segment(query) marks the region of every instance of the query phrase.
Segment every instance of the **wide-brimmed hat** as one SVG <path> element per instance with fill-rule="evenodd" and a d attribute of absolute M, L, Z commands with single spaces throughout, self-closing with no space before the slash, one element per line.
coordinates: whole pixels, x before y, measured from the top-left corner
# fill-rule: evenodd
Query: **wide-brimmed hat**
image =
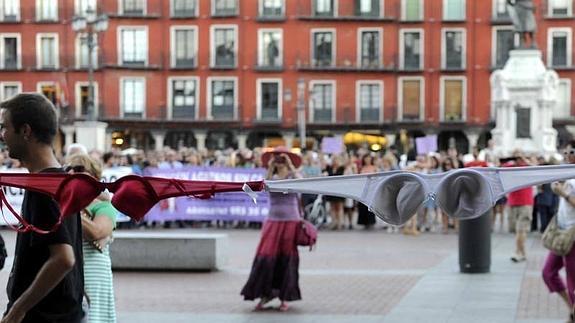
<path fill-rule="evenodd" d="M 287 148 L 283 147 L 277 147 L 273 149 L 274 150 L 264 152 L 261 157 L 262 163 L 264 167 L 267 167 L 271 158 L 277 156 L 279 156 L 283 154 L 286 154 L 290 159 L 295 168 L 297 168 L 301 165 L 302 161 L 301 157 L 298 155 L 289 151 Z"/>

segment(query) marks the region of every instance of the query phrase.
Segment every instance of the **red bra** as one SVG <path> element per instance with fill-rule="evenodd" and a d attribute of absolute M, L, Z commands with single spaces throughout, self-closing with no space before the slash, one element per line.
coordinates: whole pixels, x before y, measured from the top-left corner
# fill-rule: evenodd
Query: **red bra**
<path fill-rule="evenodd" d="M 61 223 L 64 217 L 79 212 L 91 203 L 102 191 L 107 190 L 114 194 L 111 201 L 115 208 L 139 222 L 151 208 L 160 200 L 172 197 L 187 196 L 204 199 L 211 198 L 215 193 L 240 191 L 244 190 L 244 184 L 254 191 L 261 191 L 264 187 L 263 181 L 257 181 L 244 183 L 182 180 L 133 175 L 124 176 L 114 182 L 108 183 L 101 182 L 86 174 L 35 173 L 31 174 L 9 173 L 0 173 L 0 185 L 15 187 L 47 194 L 58 202 L 61 212 L 58 222 L 49 230 L 42 230 L 30 224 L 17 213 L 8 202 L 2 190 L 0 188 L 0 203 L 5 203 L 10 211 L 23 226 L 15 229 L 21 232 L 32 231 L 45 234 L 56 230 Z"/>

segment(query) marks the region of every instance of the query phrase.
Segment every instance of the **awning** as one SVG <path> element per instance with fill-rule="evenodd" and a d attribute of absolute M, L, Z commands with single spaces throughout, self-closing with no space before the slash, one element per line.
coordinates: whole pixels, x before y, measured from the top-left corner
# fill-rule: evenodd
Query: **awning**
<path fill-rule="evenodd" d="M 381 136 L 365 134 L 354 132 L 349 132 L 344 135 L 344 142 L 346 145 L 351 144 L 360 144 L 367 143 L 370 145 L 379 145 L 383 147 L 387 145 L 388 142 L 385 136 Z"/>

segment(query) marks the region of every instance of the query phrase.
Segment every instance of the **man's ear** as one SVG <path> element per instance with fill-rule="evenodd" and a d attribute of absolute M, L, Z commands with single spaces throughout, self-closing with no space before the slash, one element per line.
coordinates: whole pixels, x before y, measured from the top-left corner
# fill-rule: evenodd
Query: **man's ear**
<path fill-rule="evenodd" d="M 32 138 L 32 130 L 30 126 L 31 125 L 24 123 L 20 128 L 20 130 L 24 138 L 24 139 L 28 140 Z"/>

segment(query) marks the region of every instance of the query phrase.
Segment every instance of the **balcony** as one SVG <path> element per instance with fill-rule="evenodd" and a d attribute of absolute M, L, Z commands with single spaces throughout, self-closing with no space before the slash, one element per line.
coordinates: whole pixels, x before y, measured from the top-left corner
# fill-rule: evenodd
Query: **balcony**
<path fill-rule="evenodd" d="M 171 19 L 191 19 L 198 18 L 197 9 L 196 7 L 190 7 L 192 8 L 180 9 L 175 10 L 170 14 Z"/>
<path fill-rule="evenodd" d="M 282 22 L 286 20 L 286 17 L 284 12 L 284 8 L 278 7 L 280 8 L 267 8 L 262 8 L 258 13 L 258 17 L 257 15 L 256 21 L 261 22 Z"/>
<path fill-rule="evenodd" d="M 332 123 L 332 109 L 328 108 L 314 108 L 313 111 L 313 123 Z"/>
<path fill-rule="evenodd" d="M 21 20 L 19 16 L 15 13 L 13 14 L 8 14 L 0 15 L 0 24 L 6 24 L 21 23 Z"/>
<path fill-rule="evenodd" d="M 192 120 L 196 118 L 196 107 L 194 106 L 176 106 L 172 107 L 172 119 L 185 119 Z"/>
<path fill-rule="evenodd" d="M 108 17 L 112 18 L 123 19 L 125 18 L 130 19 L 157 19 L 161 17 L 163 10 L 162 5 L 163 1 L 140 1 L 139 3 L 132 5 L 128 7 L 124 6 L 122 11 L 107 13 Z M 124 1 L 125 0 L 121 0 L 117 2 Z M 146 2 L 146 4 L 143 3 Z"/>
<path fill-rule="evenodd" d="M 215 3 L 215 7 L 212 7 L 211 17 L 214 18 L 230 18 L 239 16 L 239 12 L 238 1 L 235 1 L 235 5 L 233 6 L 229 6 L 225 3 L 222 5 L 218 5 L 218 0 L 215 0 L 215 1 L 211 3 Z"/>
<path fill-rule="evenodd" d="M 234 106 L 228 105 L 212 105 L 211 110 L 211 114 L 212 120 L 217 121 L 231 121 L 235 120 L 234 111 Z"/>
<path fill-rule="evenodd" d="M 182 59 L 178 59 L 178 58 L 174 59 L 171 68 L 173 70 L 193 70 L 197 68 L 196 59 L 194 56 L 193 58 Z"/>
<path fill-rule="evenodd" d="M 379 62 L 379 59 L 375 60 L 368 64 L 356 64 L 355 60 L 351 58 L 343 58 L 339 60 L 334 64 L 330 64 L 331 62 L 324 62 L 320 64 L 314 60 L 309 61 L 296 58 L 296 68 L 298 71 L 309 72 L 325 71 L 326 72 L 364 72 L 368 73 L 379 72 L 393 72 L 397 71 L 396 64 L 392 61 L 385 64 Z"/>
<path fill-rule="evenodd" d="M 371 123 L 379 123 L 380 121 L 380 108 L 361 108 L 360 111 L 360 119 L 362 123 L 366 122 Z"/>

